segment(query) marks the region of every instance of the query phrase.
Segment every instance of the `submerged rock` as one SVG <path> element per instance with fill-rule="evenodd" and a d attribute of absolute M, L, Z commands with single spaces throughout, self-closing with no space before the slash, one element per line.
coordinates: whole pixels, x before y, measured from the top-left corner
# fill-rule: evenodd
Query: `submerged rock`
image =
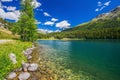
<path fill-rule="evenodd" d="M 8 79 L 13 79 L 18 75 L 14 72 L 11 72 L 8 76 Z"/>
<path fill-rule="evenodd" d="M 18 78 L 20 79 L 18 80 L 26 80 L 30 77 L 30 73 L 26 72 L 21 72 L 23 73 L 19 74 Z"/>
<path fill-rule="evenodd" d="M 16 56 L 15 54 L 11 53 L 9 56 L 11 61 L 12 61 L 13 64 L 16 64 L 17 63 Z"/>
<path fill-rule="evenodd" d="M 38 64 L 34 63 L 33 63 L 29 65 L 28 70 L 29 71 L 36 71 L 38 68 Z"/>

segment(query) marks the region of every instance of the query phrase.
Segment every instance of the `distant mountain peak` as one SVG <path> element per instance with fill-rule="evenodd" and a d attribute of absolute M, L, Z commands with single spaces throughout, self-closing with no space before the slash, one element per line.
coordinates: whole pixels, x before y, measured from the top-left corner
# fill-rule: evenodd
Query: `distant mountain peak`
<path fill-rule="evenodd" d="M 115 13 L 120 12 L 120 6 L 118 6 L 110 12 Z"/>
<path fill-rule="evenodd" d="M 107 13 L 104 13 L 97 16 L 96 19 L 102 19 L 111 18 L 115 18 L 120 17 L 120 6 L 117 6 L 116 8 Z"/>

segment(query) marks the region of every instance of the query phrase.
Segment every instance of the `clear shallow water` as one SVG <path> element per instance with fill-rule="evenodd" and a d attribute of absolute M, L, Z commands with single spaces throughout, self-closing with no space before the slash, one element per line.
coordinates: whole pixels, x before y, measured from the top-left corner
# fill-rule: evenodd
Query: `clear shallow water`
<path fill-rule="evenodd" d="M 55 61 L 59 63 L 65 67 L 65 68 L 70 69 L 73 71 L 73 74 L 78 74 L 82 72 L 86 75 L 90 75 L 95 77 L 91 80 L 119 80 L 120 78 L 120 41 L 116 40 L 95 40 L 77 41 L 70 41 L 52 40 L 39 40 L 38 42 L 44 49 L 43 53 L 47 53 L 48 57 L 52 56 L 53 61 Z"/>

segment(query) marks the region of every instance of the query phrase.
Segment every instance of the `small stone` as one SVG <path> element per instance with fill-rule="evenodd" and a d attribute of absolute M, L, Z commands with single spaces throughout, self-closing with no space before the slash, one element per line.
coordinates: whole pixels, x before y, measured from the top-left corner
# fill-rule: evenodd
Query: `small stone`
<path fill-rule="evenodd" d="M 18 72 L 22 71 L 22 68 L 19 68 L 13 71 Z"/>
<path fill-rule="evenodd" d="M 30 64 L 27 63 L 23 63 L 22 66 L 24 72 L 27 72 L 27 70 Z"/>
<path fill-rule="evenodd" d="M 31 71 L 36 71 L 38 68 L 38 64 L 34 63 L 33 63 L 29 65 L 28 70 Z"/>
<path fill-rule="evenodd" d="M 32 54 L 32 49 L 30 48 L 29 47 L 26 51 L 28 55 Z"/>
<path fill-rule="evenodd" d="M 8 79 L 13 79 L 18 75 L 14 72 L 11 72 L 8 76 Z"/>
<path fill-rule="evenodd" d="M 29 55 L 27 58 L 28 60 L 32 58 L 33 57 Z"/>
<path fill-rule="evenodd" d="M 12 61 L 13 64 L 16 64 L 17 63 L 16 59 L 16 55 L 12 53 L 9 55 L 11 61 Z"/>
<path fill-rule="evenodd" d="M 21 72 L 23 73 L 19 74 L 18 78 L 20 79 L 18 80 L 26 80 L 30 77 L 30 73 L 26 72 Z"/>

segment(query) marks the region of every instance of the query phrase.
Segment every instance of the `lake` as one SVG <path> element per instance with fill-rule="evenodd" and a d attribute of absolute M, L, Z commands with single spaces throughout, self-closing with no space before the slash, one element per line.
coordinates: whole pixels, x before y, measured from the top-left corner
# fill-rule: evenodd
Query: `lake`
<path fill-rule="evenodd" d="M 84 75 L 88 77 L 92 80 L 119 80 L 120 78 L 120 41 L 118 40 L 79 40 L 81 41 L 77 40 L 66 41 L 62 40 L 38 40 L 39 45 L 43 47 L 44 48 L 42 52 L 43 54 L 46 53 L 47 53 L 47 57 L 52 59 L 53 63 L 55 60 L 56 64 L 61 64 L 64 68 L 72 70 L 72 74 L 80 74 Z M 78 80 L 80 79 L 75 79 Z M 88 80 L 90 79 L 85 79 Z"/>

